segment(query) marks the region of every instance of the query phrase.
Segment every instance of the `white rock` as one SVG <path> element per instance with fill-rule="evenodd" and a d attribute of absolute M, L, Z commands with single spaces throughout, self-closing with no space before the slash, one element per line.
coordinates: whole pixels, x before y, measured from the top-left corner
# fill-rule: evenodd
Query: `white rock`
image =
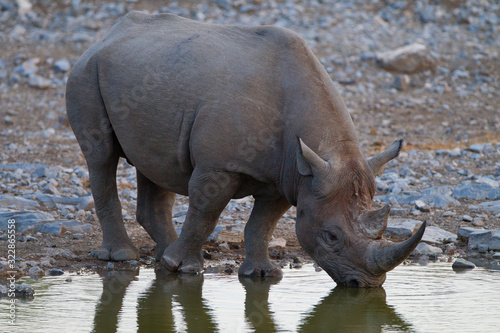
<path fill-rule="evenodd" d="M 427 226 L 423 236 L 422 238 L 422 242 L 424 242 L 432 244 L 442 244 L 446 241 L 449 241 L 453 242 L 458 238 L 455 234 L 434 226 Z"/>
<path fill-rule="evenodd" d="M 269 248 L 277 247 L 284 248 L 286 247 L 286 240 L 283 238 L 277 238 L 272 240 L 271 240 L 269 244 Z"/>
<path fill-rule="evenodd" d="M 438 254 L 442 254 L 442 249 L 437 247 L 432 246 L 428 244 L 422 242 L 415 248 L 414 253 L 416 255 L 423 255 Z"/>
<path fill-rule="evenodd" d="M 376 58 L 377 63 L 383 68 L 387 70 L 410 74 L 422 72 L 426 70 L 433 69 L 436 67 L 435 59 L 429 54 L 425 45 L 418 43 L 414 43 L 409 45 L 385 52 L 377 53 Z"/>

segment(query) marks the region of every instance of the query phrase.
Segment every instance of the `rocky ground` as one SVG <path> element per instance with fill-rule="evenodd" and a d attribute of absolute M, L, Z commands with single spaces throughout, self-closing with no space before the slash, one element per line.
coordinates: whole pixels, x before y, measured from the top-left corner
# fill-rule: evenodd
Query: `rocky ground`
<path fill-rule="evenodd" d="M 116 20 L 131 10 L 174 13 L 192 19 L 216 23 L 276 25 L 291 29 L 303 36 L 332 77 L 347 105 L 358 131 L 363 152 L 369 156 L 391 144 L 396 138 L 405 138 L 407 145 L 399 158 L 391 162 L 377 181 L 376 207 L 391 202 L 393 209 L 386 237 L 403 238 L 426 219 L 430 228 L 426 239 L 416 252 L 433 255 L 444 253 L 448 256 L 466 253 L 494 259 L 492 266 L 498 265 L 500 246 L 500 58 L 500 5 L 494 0 L 464 1 L 435 0 L 421 1 L 330 1 L 326 0 L 246 1 L 233 0 L 181 1 L 128 0 L 123 2 L 66 0 L 0 1 L 0 249 L 0 272 L 7 272 L 8 220 L 15 219 L 18 233 L 16 247 L 16 270 L 19 275 L 59 274 L 58 270 L 75 271 L 143 265 L 152 265 L 153 242 L 135 220 L 136 181 L 134 168 L 122 160 L 118 172 L 118 183 L 126 228 L 141 252 L 141 261 L 110 264 L 98 261 L 94 255 L 101 242 L 101 234 L 91 199 L 85 162 L 67 121 L 64 103 L 65 82 L 73 64 L 84 51 L 104 34 Z M 215 233 L 206 246 L 206 265 L 231 272 L 244 256 L 242 232 L 252 206 L 252 197 L 232 201 L 222 215 Z M 294 232 L 295 212 L 292 208 L 280 221 L 275 232 L 271 255 L 283 265 L 297 265 L 309 259 L 299 247 Z M 176 227 L 182 227 L 188 203 L 185 197 L 178 197 L 174 218 Z"/>

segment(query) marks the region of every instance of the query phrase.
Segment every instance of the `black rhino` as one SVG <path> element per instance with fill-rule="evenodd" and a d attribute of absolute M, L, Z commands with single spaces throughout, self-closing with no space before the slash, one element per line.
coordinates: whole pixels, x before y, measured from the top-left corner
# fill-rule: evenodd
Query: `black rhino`
<path fill-rule="evenodd" d="M 245 230 L 246 259 L 238 271 L 242 275 L 280 276 L 281 270 L 269 260 L 267 248 L 277 221 L 293 205 L 297 207 L 296 232 L 301 245 L 338 284 L 356 287 L 381 286 L 385 279 L 385 273 L 399 264 L 411 253 L 422 237 L 426 223 L 408 240 L 395 244 L 382 239 L 391 207 L 370 211 L 375 189 L 374 176 L 384 164 L 398 155 L 403 145 L 402 140 L 396 142 L 386 151 L 368 160 L 360 152 L 358 138 L 350 116 L 330 77 L 301 37 L 286 29 L 269 26 L 241 26 L 200 23 L 168 14 L 152 15 L 133 11 L 123 18 L 100 40 L 81 56 L 74 66 L 67 83 L 67 111 L 70 123 L 87 161 L 96 210 L 103 232 L 103 241 L 98 257 L 104 260 L 125 260 L 137 258 L 138 252 L 129 238 L 123 224 L 115 177 L 118 160 L 123 157 L 136 167 L 138 187 L 137 219 L 156 242 L 156 256 L 168 270 L 195 274 L 203 270 L 202 245 L 213 230 L 220 214 L 230 199 L 252 195 L 256 201 Z M 172 209 L 175 193 L 189 196 L 191 203 L 179 238 L 172 224 Z"/>

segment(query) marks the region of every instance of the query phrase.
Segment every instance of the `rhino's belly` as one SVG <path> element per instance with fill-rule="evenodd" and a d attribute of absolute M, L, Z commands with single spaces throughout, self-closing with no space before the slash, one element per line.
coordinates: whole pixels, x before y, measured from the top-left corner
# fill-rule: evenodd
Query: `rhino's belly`
<path fill-rule="evenodd" d="M 125 117 L 116 110 L 107 110 L 110 118 L 114 132 L 127 159 L 147 178 L 161 187 L 179 194 L 187 195 L 189 182 L 193 169 L 190 156 L 189 145 L 189 135 L 192 125 L 192 120 L 189 112 L 168 109 L 156 110 L 150 105 L 145 103 L 136 109 L 131 109 Z"/>

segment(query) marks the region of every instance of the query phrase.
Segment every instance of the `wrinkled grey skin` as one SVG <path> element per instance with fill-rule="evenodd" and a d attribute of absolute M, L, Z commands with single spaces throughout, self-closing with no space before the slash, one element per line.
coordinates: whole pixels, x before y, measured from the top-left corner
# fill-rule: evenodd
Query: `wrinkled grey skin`
<path fill-rule="evenodd" d="M 137 251 L 128 237 L 123 225 L 115 178 L 119 157 L 124 157 L 136 167 L 138 184 L 137 220 L 157 243 L 156 256 L 168 270 L 191 274 L 203 270 L 202 245 L 213 230 L 220 214 L 230 199 L 254 195 L 255 204 L 245 230 L 246 258 L 239 271 L 241 275 L 280 276 L 282 271 L 269 260 L 267 248 L 277 221 L 293 205 L 297 206 L 296 232 L 301 245 L 339 284 L 355 286 L 379 286 L 385 281 L 385 273 L 406 258 L 419 241 L 424 227 L 406 243 L 394 245 L 380 238 L 386 226 L 389 207 L 369 212 L 375 189 L 374 174 L 388 161 L 398 155 L 403 143 L 398 141 L 387 151 L 367 161 L 361 154 L 355 129 L 346 107 L 328 75 L 302 39 L 290 30 L 274 27 L 226 26 L 200 23 L 165 14 L 153 16 L 132 11 L 76 62 L 67 84 L 67 109 L 69 120 L 87 161 L 96 210 L 103 232 L 103 243 L 99 251 L 99 260 L 127 260 L 137 258 Z M 179 239 L 172 225 L 172 209 L 175 193 L 189 195 L 190 205 Z"/>

